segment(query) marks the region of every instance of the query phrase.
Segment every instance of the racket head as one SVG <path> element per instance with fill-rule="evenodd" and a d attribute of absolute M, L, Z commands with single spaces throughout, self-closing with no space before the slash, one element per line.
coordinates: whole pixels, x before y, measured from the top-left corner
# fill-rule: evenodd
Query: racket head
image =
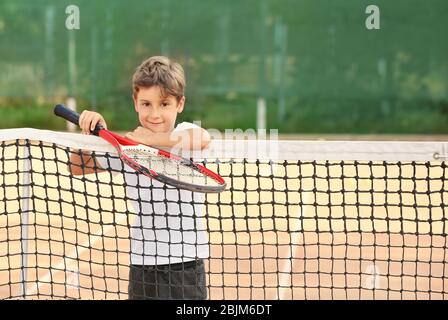
<path fill-rule="evenodd" d="M 123 137 L 105 129 L 99 131 L 99 136 L 106 140 L 116 147 L 122 161 L 135 170 L 149 177 L 177 188 L 198 192 L 207 193 L 216 193 L 224 191 L 226 187 L 226 183 L 221 176 L 205 167 L 188 159 L 180 157 L 169 152 L 138 143 Z"/>
<path fill-rule="evenodd" d="M 166 151 L 153 148 L 142 144 L 136 145 L 121 146 L 122 155 L 128 159 L 124 160 L 128 165 L 130 160 L 134 169 L 146 175 L 159 181 L 180 189 L 183 189 L 195 192 L 208 193 L 216 193 L 224 191 L 226 187 L 226 182 L 221 176 L 205 167 L 190 160 L 170 153 Z"/>

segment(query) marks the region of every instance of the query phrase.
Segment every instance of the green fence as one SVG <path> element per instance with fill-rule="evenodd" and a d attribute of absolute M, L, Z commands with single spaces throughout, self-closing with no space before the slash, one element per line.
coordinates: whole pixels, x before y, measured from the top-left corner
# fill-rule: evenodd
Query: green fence
<path fill-rule="evenodd" d="M 130 96 L 130 78 L 136 66 L 147 56 L 163 54 L 171 56 L 183 64 L 187 75 L 187 107 L 182 120 L 201 120 L 204 126 L 220 129 L 231 128 L 256 128 L 256 101 L 260 96 L 267 100 L 267 127 L 287 133 L 448 133 L 448 43 L 446 39 L 448 4 L 447 0 L 376 0 L 372 1 L 356 0 L 142 0 L 49 1 L 1 0 L 0 7 L 0 128 L 28 126 L 53 129 L 64 128 L 60 121 L 51 117 L 51 105 L 72 96 L 76 97 L 79 107 L 100 110 L 108 120 L 110 127 L 119 130 L 129 129 L 136 124 Z M 366 6 L 376 4 L 380 10 L 380 30 L 368 30 L 365 25 Z M 74 4 L 80 9 L 80 30 L 67 30 L 65 23 L 67 18 L 66 7 Z"/>

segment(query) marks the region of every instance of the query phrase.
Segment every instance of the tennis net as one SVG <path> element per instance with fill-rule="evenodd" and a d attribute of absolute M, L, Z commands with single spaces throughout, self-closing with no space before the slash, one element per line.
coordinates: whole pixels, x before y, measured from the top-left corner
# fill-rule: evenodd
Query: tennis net
<path fill-rule="evenodd" d="M 123 167 L 114 167 L 111 163 L 118 160 L 113 148 L 97 137 L 30 129 L 0 130 L 0 199 L 0 299 L 128 299 L 130 265 L 142 259 L 143 254 L 134 247 L 133 242 L 143 241 L 156 252 L 148 261 L 158 264 L 191 260 L 206 252 L 205 277 L 208 299 L 444 299 L 448 297 L 446 186 L 447 173 L 444 158 L 448 153 L 448 143 L 437 142 L 214 141 L 206 156 L 194 154 L 190 156 L 223 176 L 229 188 L 221 194 L 196 195 L 190 192 L 182 193 L 167 186 L 145 183 L 137 173 L 126 173 Z M 68 170 L 70 156 L 81 149 L 93 151 L 106 170 L 83 175 L 71 175 Z M 149 207 L 151 220 L 140 220 Z M 134 181 L 140 188 L 131 190 L 129 181 Z M 84 165 L 94 168 L 97 162 Z"/>

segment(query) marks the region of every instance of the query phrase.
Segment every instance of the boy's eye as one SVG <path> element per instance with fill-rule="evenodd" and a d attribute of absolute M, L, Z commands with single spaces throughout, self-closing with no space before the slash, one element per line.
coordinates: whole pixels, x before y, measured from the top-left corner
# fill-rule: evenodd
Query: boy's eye
<path fill-rule="evenodd" d="M 145 102 L 143 102 L 142 105 L 146 107 L 149 106 L 149 103 Z"/>
<path fill-rule="evenodd" d="M 168 106 L 170 104 L 167 102 L 163 102 L 162 105 L 164 107 Z"/>

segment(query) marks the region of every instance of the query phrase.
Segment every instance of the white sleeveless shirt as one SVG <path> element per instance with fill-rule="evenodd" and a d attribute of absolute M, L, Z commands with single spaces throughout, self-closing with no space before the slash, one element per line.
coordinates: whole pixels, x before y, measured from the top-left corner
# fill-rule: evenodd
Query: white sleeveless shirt
<path fill-rule="evenodd" d="M 131 264 L 140 265 L 161 265 L 191 261 L 196 259 L 209 257 L 209 247 L 207 234 L 204 224 L 203 212 L 204 194 L 173 188 L 136 172 L 116 157 L 107 159 L 98 155 L 96 159 L 102 168 L 112 168 L 116 174 L 123 169 L 130 206 L 133 211 L 129 213 L 131 226 Z M 200 127 L 192 123 L 184 122 L 177 125 L 173 132 Z"/>

